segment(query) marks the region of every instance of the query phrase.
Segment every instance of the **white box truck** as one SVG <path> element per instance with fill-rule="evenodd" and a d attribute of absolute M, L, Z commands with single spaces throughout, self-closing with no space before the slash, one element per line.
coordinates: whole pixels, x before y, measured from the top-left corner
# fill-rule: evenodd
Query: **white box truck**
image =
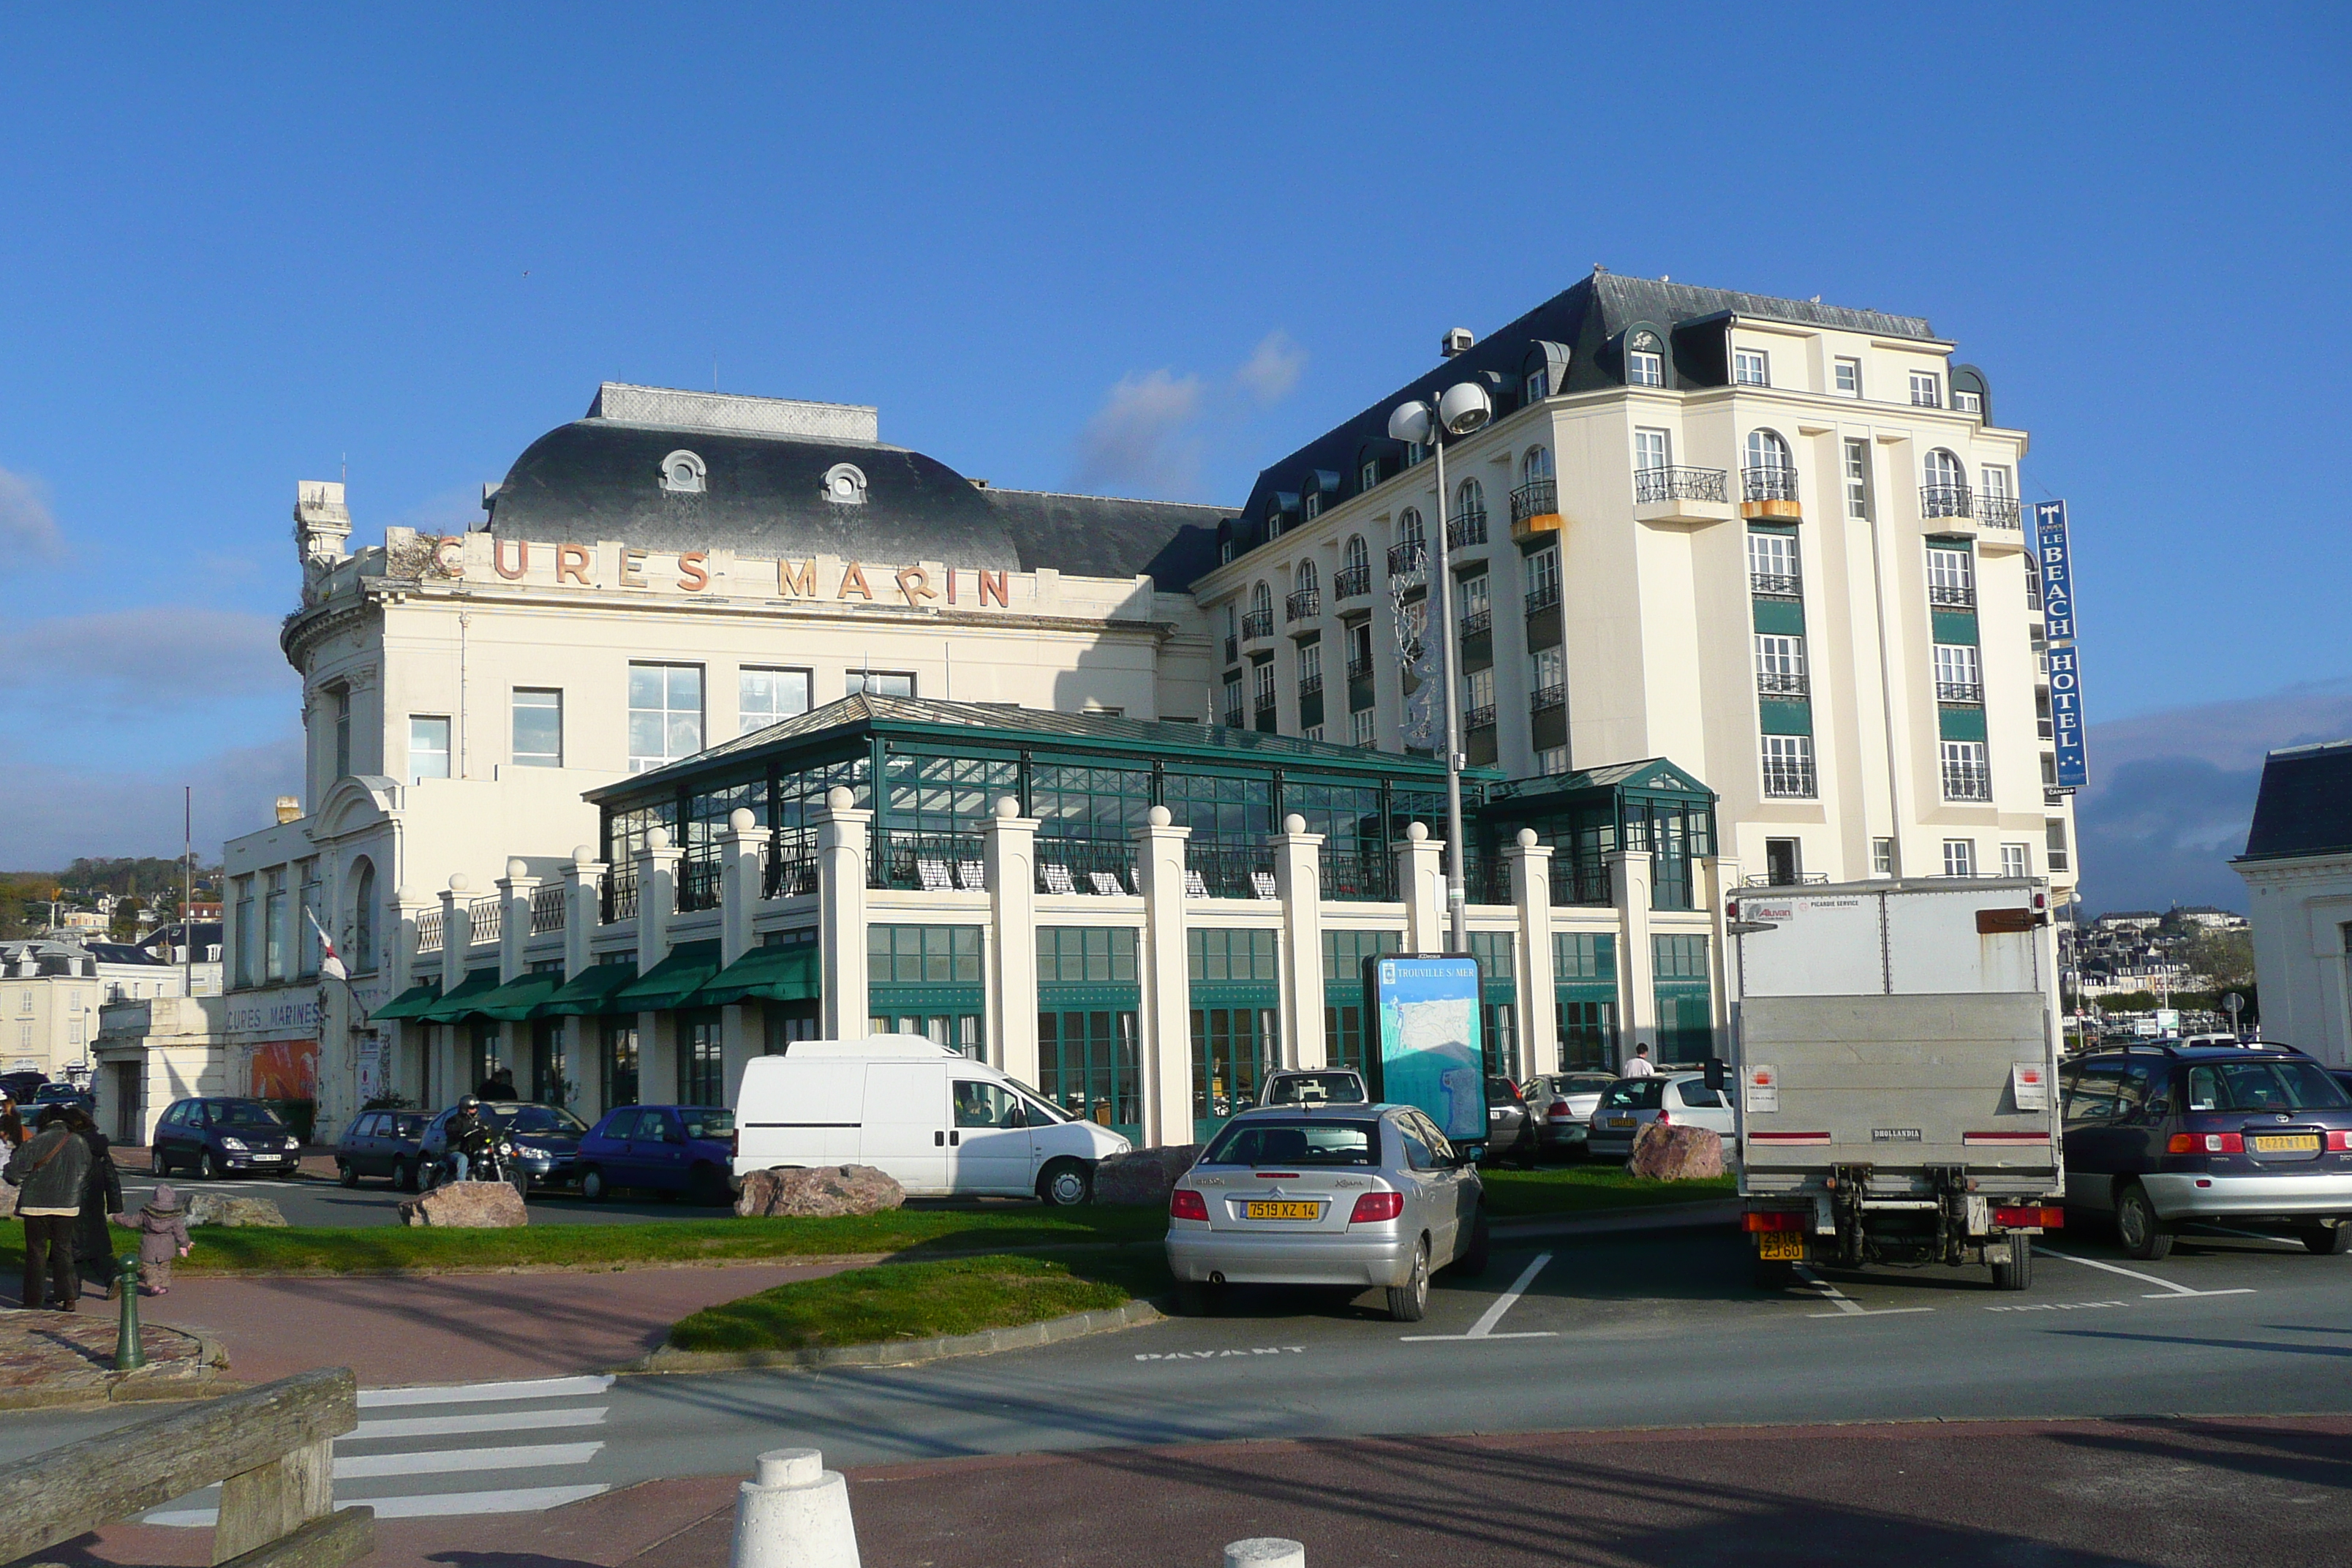
<path fill-rule="evenodd" d="M 2022 1290 L 2031 1281 L 2033 1236 L 2063 1223 L 2060 1108 L 2054 1092 L 2059 1006 L 2046 884 L 2027 879 L 1942 879 L 1742 889 L 1732 900 L 1738 1160 L 1745 1226 L 1755 1245 L 1759 1285 L 1783 1286 L 1798 1264 L 1990 1267 L 1996 1288 Z"/>

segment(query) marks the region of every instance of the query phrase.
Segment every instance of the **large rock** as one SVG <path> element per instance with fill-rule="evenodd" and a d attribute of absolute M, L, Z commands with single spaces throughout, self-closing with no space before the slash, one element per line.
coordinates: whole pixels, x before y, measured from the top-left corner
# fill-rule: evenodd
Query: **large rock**
<path fill-rule="evenodd" d="M 830 1217 L 872 1214 L 900 1207 L 907 1194 L 898 1182 L 881 1170 L 865 1165 L 846 1165 L 838 1167 L 772 1168 L 745 1173 L 735 1211 L 740 1216 Z"/>
<path fill-rule="evenodd" d="M 412 1226 L 466 1228 L 495 1228 L 526 1226 L 530 1221 L 523 1198 L 512 1184 L 502 1182 L 463 1182 L 445 1184 L 416 1197 L 403 1200 L 397 1205 L 402 1224 Z"/>
<path fill-rule="evenodd" d="M 1719 1177 L 1724 1174 L 1722 1139 L 1713 1131 L 1693 1127 L 1651 1123 L 1643 1126 L 1635 1138 L 1626 1169 L 1634 1176 L 1666 1181 Z"/>
<path fill-rule="evenodd" d="M 0 1219 L 15 1215 L 19 1189 L 0 1182 Z"/>
<path fill-rule="evenodd" d="M 232 1196 L 210 1192 L 200 1192 L 188 1195 L 186 1221 L 189 1226 L 216 1226 L 224 1227 L 283 1227 L 289 1224 L 275 1202 L 265 1198 Z"/>
<path fill-rule="evenodd" d="M 1199 1143 L 1186 1145 L 1140 1149 L 1106 1158 L 1097 1165 L 1092 1192 L 1094 1202 L 1104 1205 L 1165 1207 L 1174 1183 L 1196 1163 L 1203 1149 Z"/>

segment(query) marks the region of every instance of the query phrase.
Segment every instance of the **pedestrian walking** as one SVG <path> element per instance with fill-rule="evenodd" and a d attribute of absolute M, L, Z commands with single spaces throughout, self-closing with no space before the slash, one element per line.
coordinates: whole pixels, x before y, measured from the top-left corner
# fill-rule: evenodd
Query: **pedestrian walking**
<path fill-rule="evenodd" d="M 110 1226 L 110 1217 L 123 1211 L 124 1200 L 120 1173 L 111 1155 L 110 1142 L 85 1110 L 74 1106 L 67 1110 L 67 1122 L 89 1149 L 91 1164 L 84 1184 L 82 1203 L 76 1227 L 75 1251 L 78 1268 L 82 1279 L 103 1286 L 108 1300 L 116 1300 L 118 1269 Z"/>
<path fill-rule="evenodd" d="M 1648 1046 L 1637 1044 L 1633 1058 L 1627 1062 L 1622 1070 L 1622 1076 L 1629 1078 L 1655 1076 L 1657 1069 L 1648 1058 Z"/>
<path fill-rule="evenodd" d="M 48 1305 L 66 1311 L 77 1310 L 80 1287 L 74 1258 L 74 1237 L 89 1173 L 89 1148 L 73 1131 L 58 1109 L 45 1113 L 34 1136 L 11 1152 L 0 1178 L 18 1189 L 17 1213 L 25 1224 L 22 1307 L 32 1310 Z"/>
<path fill-rule="evenodd" d="M 5 1089 L 0 1089 L 0 1154 L 11 1151 L 26 1142 L 26 1132 L 22 1115 L 14 1096 Z"/>
<path fill-rule="evenodd" d="M 140 1232 L 140 1256 L 143 1294 L 161 1296 L 169 1289 L 173 1258 L 185 1258 L 193 1247 L 187 1230 L 184 1210 L 173 1187 L 159 1183 L 146 1205 L 134 1216 L 124 1216 L 123 1223 Z"/>

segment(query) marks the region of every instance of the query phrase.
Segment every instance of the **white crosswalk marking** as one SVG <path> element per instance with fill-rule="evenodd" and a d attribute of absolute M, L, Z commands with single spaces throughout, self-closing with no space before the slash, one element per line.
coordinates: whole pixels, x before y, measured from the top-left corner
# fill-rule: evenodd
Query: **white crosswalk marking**
<path fill-rule="evenodd" d="M 416 1415 L 361 1420 L 352 1432 L 336 1439 L 333 1472 L 337 1503 L 366 1503 L 383 1519 L 444 1517 L 541 1511 L 595 1496 L 610 1489 L 603 1482 L 516 1487 L 496 1485 L 516 1473 L 593 1465 L 607 1445 L 603 1441 L 533 1443 L 467 1447 L 462 1440 L 477 1434 L 551 1430 L 604 1426 L 610 1407 L 603 1404 L 545 1404 L 601 1397 L 614 1383 L 609 1374 L 359 1391 L 362 1410 L 403 1409 Z M 210 1528 L 217 1519 L 216 1487 L 142 1516 L 151 1524 Z M 424 1492 L 388 1489 L 425 1476 L 448 1477 L 451 1489 Z M 492 1484 L 474 1489 L 461 1483 L 476 1478 Z M 503 1409 L 462 1409 L 494 1405 L 512 1405 Z"/>

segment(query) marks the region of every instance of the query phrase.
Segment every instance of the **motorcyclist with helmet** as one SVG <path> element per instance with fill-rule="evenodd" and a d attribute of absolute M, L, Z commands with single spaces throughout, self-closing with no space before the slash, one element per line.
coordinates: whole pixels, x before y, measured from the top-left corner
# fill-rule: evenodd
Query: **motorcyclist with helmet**
<path fill-rule="evenodd" d="M 453 1182 L 467 1182 L 472 1166 L 488 1152 L 496 1136 L 495 1125 L 481 1115 L 481 1101 L 471 1094 L 461 1100 L 445 1131 Z"/>

